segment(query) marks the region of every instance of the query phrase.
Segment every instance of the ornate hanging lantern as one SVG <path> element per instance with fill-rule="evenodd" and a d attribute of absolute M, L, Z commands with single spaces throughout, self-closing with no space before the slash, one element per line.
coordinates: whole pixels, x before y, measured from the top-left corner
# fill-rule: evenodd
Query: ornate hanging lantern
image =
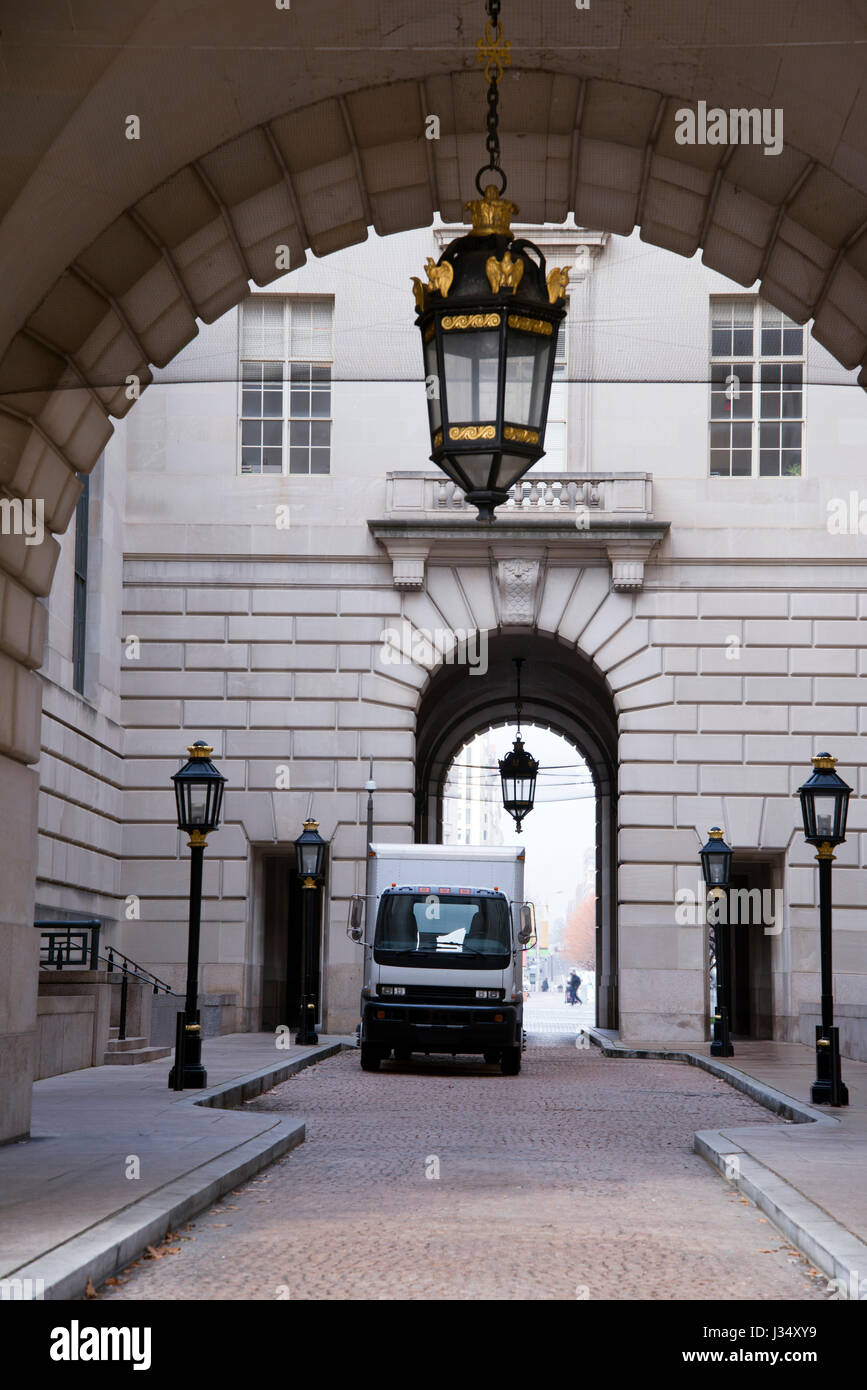
<path fill-rule="evenodd" d="M 522 820 L 533 810 L 538 763 L 524 748 L 520 732 L 521 703 L 520 686 L 520 671 L 524 658 L 515 658 L 517 689 L 516 699 L 517 733 L 512 750 L 499 763 L 504 809 L 515 819 L 517 832 L 521 834 Z"/>
<path fill-rule="evenodd" d="M 422 338 L 432 451 L 431 457 L 478 508 L 479 521 L 493 522 L 495 507 L 506 500 L 510 489 L 544 453 L 544 439 L 559 327 L 564 317 L 568 269 L 546 270 L 545 256 L 529 239 L 514 238 L 509 224 L 520 209 L 504 197 L 508 179 L 501 168 L 498 129 L 498 81 L 512 59 L 499 22 L 500 0 L 488 0 L 485 38 L 477 41 L 488 84 L 487 148 L 490 161 L 475 175 L 479 198 L 464 205 L 471 215 L 473 231 L 451 243 L 436 263 L 430 257 L 426 264 L 427 284 L 413 276 L 418 326 Z"/>

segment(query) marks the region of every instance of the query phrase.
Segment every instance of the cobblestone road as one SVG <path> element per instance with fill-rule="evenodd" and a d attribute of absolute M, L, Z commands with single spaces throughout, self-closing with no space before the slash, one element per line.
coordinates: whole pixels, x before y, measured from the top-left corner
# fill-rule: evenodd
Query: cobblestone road
<path fill-rule="evenodd" d="M 471 1058 L 387 1062 L 378 1074 L 361 1073 L 357 1051 L 319 1063 L 251 1103 L 251 1108 L 305 1118 L 307 1142 L 183 1229 L 158 1260 L 146 1258 L 128 1271 L 124 1283 L 100 1291 L 102 1299 L 569 1299 L 819 1299 L 825 1283 L 767 1221 L 691 1151 L 694 1130 L 780 1121 L 713 1077 L 684 1064 L 605 1059 L 551 1032 L 532 1038 L 519 1077 L 507 1077 Z"/>

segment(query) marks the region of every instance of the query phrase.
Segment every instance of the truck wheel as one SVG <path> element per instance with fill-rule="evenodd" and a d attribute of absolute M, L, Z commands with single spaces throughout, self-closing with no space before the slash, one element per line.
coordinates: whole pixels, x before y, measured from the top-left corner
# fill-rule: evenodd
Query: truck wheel
<path fill-rule="evenodd" d="M 483 1056 L 486 1063 L 493 1064 L 500 1062 L 501 1058 L 501 1054 L 499 1049 L 489 1049 L 484 1050 Z"/>
<path fill-rule="evenodd" d="M 522 1056 L 520 1047 L 509 1047 L 502 1050 L 501 1059 L 501 1071 L 503 1075 L 508 1076 L 516 1075 L 520 1072 Z"/>
<path fill-rule="evenodd" d="M 373 1072 L 378 1071 L 382 1060 L 380 1051 L 367 1044 L 362 1043 L 361 1048 L 361 1070 Z"/>

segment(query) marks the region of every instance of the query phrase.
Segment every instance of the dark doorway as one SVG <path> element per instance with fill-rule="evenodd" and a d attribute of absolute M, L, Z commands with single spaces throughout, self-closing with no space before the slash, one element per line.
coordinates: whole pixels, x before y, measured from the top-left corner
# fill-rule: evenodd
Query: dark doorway
<path fill-rule="evenodd" d="M 729 898 L 729 922 L 727 926 L 731 978 L 730 993 L 731 1006 L 730 1029 L 733 1038 L 760 1040 L 773 1037 L 772 1017 L 771 937 L 766 930 L 776 925 L 772 918 L 776 901 L 772 888 L 772 871 L 769 863 L 741 863 L 732 871 Z"/>
<path fill-rule="evenodd" d="M 263 855 L 264 940 L 262 994 L 262 1031 L 275 1031 L 280 1024 L 296 1029 L 300 1020 L 300 1003 L 303 981 L 303 909 L 302 892 L 295 869 L 295 851 Z M 320 947 L 321 889 L 313 890 L 313 941 L 314 989 L 318 1003 L 317 1024 L 321 1013 Z"/>

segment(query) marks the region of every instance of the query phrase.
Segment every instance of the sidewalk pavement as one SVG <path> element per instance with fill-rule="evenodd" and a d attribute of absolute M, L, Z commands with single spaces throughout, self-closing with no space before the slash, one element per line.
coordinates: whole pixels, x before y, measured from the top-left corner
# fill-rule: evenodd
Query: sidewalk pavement
<path fill-rule="evenodd" d="M 31 1139 L 0 1147 L 0 1280 L 32 1280 L 34 1295 L 56 1300 L 82 1297 L 89 1278 L 95 1286 L 196 1213 L 305 1139 L 303 1121 L 234 1109 L 290 1075 L 355 1043 L 354 1038 L 322 1037 L 318 1046 L 276 1048 L 274 1033 L 229 1035 L 205 1040 L 203 1050 L 209 1085 L 205 1091 L 175 1092 L 167 1088 L 171 1057 L 132 1067 L 101 1066 L 63 1074 L 34 1084 Z"/>
<path fill-rule="evenodd" d="M 782 1117 L 780 1125 L 747 1126 L 696 1133 L 695 1149 L 766 1213 L 780 1230 L 822 1271 L 840 1282 L 839 1297 L 867 1299 L 867 1063 L 844 1058 L 841 1072 L 849 1093 L 849 1107 L 812 1106 L 809 1089 L 815 1077 L 815 1050 L 798 1043 L 735 1041 L 732 1059 L 711 1058 L 709 1043 L 688 1046 L 650 1041 L 621 1043 L 616 1034 L 593 1027 L 586 1031 L 608 1057 L 676 1058 L 701 1067 L 747 1093 Z"/>

